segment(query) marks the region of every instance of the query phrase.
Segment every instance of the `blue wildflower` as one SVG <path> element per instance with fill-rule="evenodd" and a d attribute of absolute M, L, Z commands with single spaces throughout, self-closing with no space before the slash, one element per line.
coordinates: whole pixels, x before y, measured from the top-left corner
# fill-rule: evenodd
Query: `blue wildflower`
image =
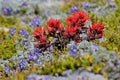
<path fill-rule="evenodd" d="M 13 28 L 9 30 L 10 34 L 13 36 L 14 36 L 16 29 L 17 28 Z"/>
<path fill-rule="evenodd" d="M 96 50 L 98 50 L 98 46 L 96 45 L 92 45 L 92 49 L 95 53 Z"/>
<path fill-rule="evenodd" d="M 22 43 L 24 46 L 29 46 L 30 44 L 30 40 L 23 40 Z"/>
<path fill-rule="evenodd" d="M 30 74 L 27 76 L 27 80 L 36 80 L 36 79 L 38 75 L 36 74 Z"/>
<path fill-rule="evenodd" d="M 34 27 L 32 28 L 39 26 L 40 26 L 41 21 L 40 17 L 35 17 L 31 22 L 31 27 Z"/>
<path fill-rule="evenodd" d="M 14 74 L 18 73 L 17 72 L 17 70 L 14 70 Z"/>
<path fill-rule="evenodd" d="M 70 46 L 69 48 L 69 52 L 72 56 L 76 56 L 75 55 L 77 51 L 77 50 L 76 46 L 72 45 L 74 46 Z"/>
<path fill-rule="evenodd" d="M 38 53 L 29 53 L 28 55 L 28 59 L 33 61 L 36 62 L 39 56 Z"/>
<path fill-rule="evenodd" d="M 10 67 L 6 66 L 5 67 L 5 71 L 7 74 L 11 72 L 12 70 Z"/>
<path fill-rule="evenodd" d="M 34 49 L 34 53 L 39 53 L 40 49 L 35 47 Z"/>
<path fill-rule="evenodd" d="M 75 13 L 73 12 L 79 11 L 79 7 L 76 5 L 77 6 L 73 6 L 70 10 L 70 13 Z"/>
<path fill-rule="evenodd" d="M 86 2 L 88 3 L 84 3 L 83 2 L 82 7 L 84 10 L 88 10 L 90 7 L 90 3 Z"/>
<path fill-rule="evenodd" d="M 5 15 L 11 15 L 13 13 L 13 9 L 10 7 L 3 7 L 2 9 L 2 13 Z"/>
<path fill-rule="evenodd" d="M 46 76 L 40 79 L 41 80 L 51 80 L 50 77 Z"/>
<path fill-rule="evenodd" d="M 22 5 L 23 6 L 28 6 L 28 3 L 27 2 L 23 2 Z"/>
<path fill-rule="evenodd" d="M 19 66 L 20 70 L 23 70 L 27 65 L 27 61 L 23 59 L 21 59 L 18 64 L 19 64 Z"/>
<path fill-rule="evenodd" d="M 50 52 L 51 51 L 54 49 L 52 44 L 51 46 L 47 48 Z"/>
<path fill-rule="evenodd" d="M 22 36 L 29 36 L 29 32 L 25 30 L 19 30 L 19 34 Z"/>

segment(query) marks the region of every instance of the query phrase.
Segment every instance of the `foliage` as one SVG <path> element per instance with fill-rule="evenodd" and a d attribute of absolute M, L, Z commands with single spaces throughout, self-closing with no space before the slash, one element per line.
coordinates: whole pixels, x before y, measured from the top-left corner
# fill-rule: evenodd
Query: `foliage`
<path fill-rule="evenodd" d="M 19 20 L 14 17 L 8 17 L 0 15 L 0 25 L 1 27 L 12 28 L 14 26 L 18 26 L 19 24 Z"/>

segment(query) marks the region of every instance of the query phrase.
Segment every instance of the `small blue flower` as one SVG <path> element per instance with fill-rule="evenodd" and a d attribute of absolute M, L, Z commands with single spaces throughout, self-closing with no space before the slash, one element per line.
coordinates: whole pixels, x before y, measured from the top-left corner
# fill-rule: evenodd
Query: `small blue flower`
<path fill-rule="evenodd" d="M 19 30 L 19 34 L 22 36 L 29 36 L 29 32 L 25 30 Z"/>
<path fill-rule="evenodd" d="M 40 49 L 35 47 L 34 49 L 34 53 L 39 53 Z"/>
<path fill-rule="evenodd" d="M 23 6 L 28 6 L 28 3 L 27 2 L 23 2 L 22 5 Z"/>
<path fill-rule="evenodd" d="M 35 17 L 31 22 L 31 27 L 34 27 L 32 28 L 39 26 L 40 26 L 41 21 L 40 17 Z"/>
<path fill-rule="evenodd" d="M 51 46 L 47 48 L 50 52 L 51 51 L 54 49 L 52 44 Z"/>
<path fill-rule="evenodd" d="M 34 61 L 35 63 L 38 59 L 39 55 L 36 53 L 29 53 L 28 55 L 28 59 Z"/>
<path fill-rule="evenodd" d="M 46 76 L 40 79 L 41 80 L 51 80 L 50 77 Z"/>
<path fill-rule="evenodd" d="M 73 12 L 79 11 L 79 7 L 76 5 L 77 6 L 73 6 L 70 10 L 70 13 L 75 13 Z"/>
<path fill-rule="evenodd" d="M 36 74 L 30 74 L 27 76 L 27 80 L 36 80 L 36 79 L 38 75 Z"/>
<path fill-rule="evenodd" d="M 92 45 L 92 48 L 94 52 L 97 50 L 98 50 L 98 46 L 96 45 Z"/>
<path fill-rule="evenodd" d="M 23 40 L 22 43 L 24 46 L 29 46 L 30 44 L 30 40 Z"/>
<path fill-rule="evenodd" d="M 29 53 L 28 55 L 28 59 L 33 61 L 36 62 L 38 60 L 39 56 L 39 48 L 36 48 L 35 46 L 34 51 L 33 53 Z"/>
<path fill-rule="evenodd" d="M 13 9 L 10 7 L 3 7 L 2 9 L 2 13 L 5 15 L 11 15 L 13 13 Z"/>
<path fill-rule="evenodd" d="M 17 70 L 14 70 L 14 74 L 18 73 L 17 72 Z"/>
<path fill-rule="evenodd" d="M 16 28 L 13 28 L 9 30 L 10 33 L 13 37 L 16 31 Z"/>
<path fill-rule="evenodd" d="M 84 10 L 88 10 L 90 7 L 90 3 L 86 2 L 88 3 L 84 3 L 83 2 L 82 7 Z"/>
<path fill-rule="evenodd" d="M 6 66 L 5 67 L 5 71 L 7 74 L 11 72 L 12 70 L 10 67 Z"/>
<path fill-rule="evenodd" d="M 76 56 L 75 55 L 77 51 L 77 50 L 76 46 L 72 45 L 74 46 L 70 46 L 69 48 L 69 52 L 72 56 Z"/>
<path fill-rule="evenodd" d="M 18 64 L 19 64 L 19 66 L 20 70 L 23 70 L 27 65 L 27 61 L 23 59 L 21 59 Z"/>

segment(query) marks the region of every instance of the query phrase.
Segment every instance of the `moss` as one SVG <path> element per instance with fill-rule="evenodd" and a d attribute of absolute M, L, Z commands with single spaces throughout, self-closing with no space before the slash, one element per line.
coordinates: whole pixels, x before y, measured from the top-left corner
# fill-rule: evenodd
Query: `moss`
<path fill-rule="evenodd" d="M 56 73 L 61 75 L 63 71 L 70 69 L 74 70 L 73 71 L 79 68 L 80 67 L 86 68 L 87 70 L 88 67 L 92 67 L 93 64 L 95 64 L 94 61 L 94 57 L 89 55 L 88 54 L 86 58 L 86 56 L 82 58 L 82 57 L 74 59 L 73 57 L 69 56 L 65 59 L 63 60 L 59 60 L 58 58 L 53 62 L 52 62 L 48 64 L 47 62 L 41 71 L 39 71 L 39 74 L 51 74 L 55 75 Z"/>
<path fill-rule="evenodd" d="M 2 43 L 0 45 L 0 58 L 6 60 L 4 59 L 9 59 L 10 58 L 14 55 L 16 54 L 16 46 L 15 48 L 16 44 L 15 41 L 11 39 L 9 39 L 2 41 Z"/>
<path fill-rule="evenodd" d="M 18 18 L 12 17 L 8 17 L 0 15 L 0 26 L 8 28 L 12 28 L 14 26 L 18 26 L 20 21 L 21 20 L 16 19 Z"/>

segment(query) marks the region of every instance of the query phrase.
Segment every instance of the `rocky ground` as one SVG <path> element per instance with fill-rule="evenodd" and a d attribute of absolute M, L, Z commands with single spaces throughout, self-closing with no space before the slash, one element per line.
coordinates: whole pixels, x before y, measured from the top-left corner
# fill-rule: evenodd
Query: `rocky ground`
<path fill-rule="evenodd" d="M 62 76 L 56 76 L 58 75 L 54 76 L 46 75 L 42 75 L 30 74 L 28 77 L 27 75 L 27 80 L 33 80 L 31 79 L 40 80 L 105 80 L 105 79 L 102 75 L 98 74 L 95 74 L 81 68 L 79 68 L 79 69 L 75 71 L 69 70 L 63 72 Z"/>

